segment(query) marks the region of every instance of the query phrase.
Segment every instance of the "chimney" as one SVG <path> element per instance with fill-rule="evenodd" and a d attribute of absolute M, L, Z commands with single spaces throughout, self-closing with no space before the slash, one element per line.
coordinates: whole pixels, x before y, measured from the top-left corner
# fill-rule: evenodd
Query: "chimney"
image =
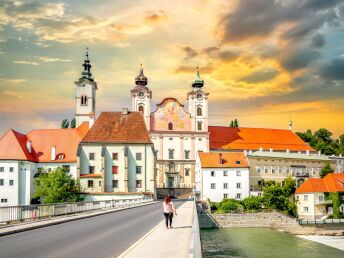
<path fill-rule="evenodd" d="M 308 155 L 310 155 L 310 151 L 308 150 L 306 150 L 306 155 L 310 156 Z"/>
<path fill-rule="evenodd" d="M 293 125 L 292 120 L 290 120 L 289 125 L 289 130 L 293 131 L 291 130 L 293 130 Z"/>
<path fill-rule="evenodd" d="M 261 147 L 260 146 L 259 151 L 263 151 L 263 147 Z"/>
<path fill-rule="evenodd" d="M 273 152 L 273 148 L 270 148 L 269 151 L 272 152 Z"/>
<path fill-rule="evenodd" d="M 26 147 L 28 152 L 31 153 L 32 149 L 31 140 L 27 140 L 26 143 Z"/>
<path fill-rule="evenodd" d="M 56 146 L 52 146 L 51 149 L 51 159 L 53 162 L 56 158 Z"/>
<path fill-rule="evenodd" d="M 287 148 L 286 153 L 290 153 L 289 148 L 288 150 Z"/>
<path fill-rule="evenodd" d="M 128 113 L 128 108 L 122 108 L 122 115 L 127 115 Z"/>
<path fill-rule="evenodd" d="M 298 154 L 301 154 L 301 151 L 299 149 Z"/>
<path fill-rule="evenodd" d="M 222 155 L 222 153 L 220 153 L 219 156 L 219 164 L 223 164 Z"/>
<path fill-rule="evenodd" d="M 318 151 L 318 155 L 321 156 L 321 151 Z"/>
<path fill-rule="evenodd" d="M 244 150 L 244 156 L 248 155 L 247 154 L 247 150 Z"/>

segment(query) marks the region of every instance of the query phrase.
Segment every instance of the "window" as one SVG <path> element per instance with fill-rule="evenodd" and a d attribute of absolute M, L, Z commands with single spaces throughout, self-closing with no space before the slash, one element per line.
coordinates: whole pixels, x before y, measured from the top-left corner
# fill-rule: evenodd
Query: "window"
<path fill-rule="evenodd" d="M 264 172 L 267 173 L 268 173 L 268 169 L 265 165 L 264 167 Z"/>
<path fill-rule="evenodd" d="M 303 211 L 306 212 L 308 212 L 309 211 L 308 207 L 303 207 Z"/>
<path fill-rule="evenodd" d="M 228 176 L 228 171 L 223 171 L 223 176 Z"/>
<path fill-rule="evenodd" d="M 94 174 L 94 171 L 95 167 L 93 166 L 89 166 L 89 174 Z"/>
<path fill-rule="evenodd" d="M 228 183 L 224 183 L 223 186 L 224 189 L 228 189 Z"/>
<path fill-rule="evenodd" d="M 0 167 L 0 172 L 4 172 L 4 167 Z"/>
<path fill-rule="evenodd" d="M 290 172 L 290 168 L 288 167 L 286 167 L 286 173 L 289 174 Z"/>
<path fill-rule="evenodd" d="M 281 174 L 282 172 L 282 167 L 280 165 L 278 168 L 278 173 Z"/>
<path fill-rule="evenodd" d="M 236 176 L 241 176 L 241 171 L 236 171 Z"/>
<path fill-rule="evenodd" d="M 241 193 L 237 193 L 236 195 L 236 199 L 241 199 Z"/>
<path fill-rule="evenodd" d="M 136 160 L 142 160 L 142 153 L 136 153 Z"/>
<path fill-rule="evenodd" d="M 101 186 L 101 181 L 99 181 L 99 186 Z"/>
<path fill-rule="evenodd" d="M 275 173 L 275 167 L 273 166 L 271 166 L 271 173 L 275 174 L 273 173 Z"/>
<path fill-rule="evenodd" d="M 183 151 L 185 152 L 185 159 L 190 159 L 190 151 L 188 150 Z"/>
<path fill-rule="evenodd" d="M 89 153 L 89 160 L 94 160 L 95 158 L 95 153 Z"/>
<path fill-rule="evenodd" d="M 139 113 L 140 111 L 143 115 L 144 111 L 144 106 L 139 106 Z"/>
<path fill-rule="evenodd" d="M 94 184 L 93 180 L 88 180 L 88 188 L 93 188 Z"/>
<path fill-rule="evenodd" d="M 136 174 L 141 174 L 142 170 L 142 166 L 136 166 Z"/>
<path fill-rule="evenodd" d="M 215 183 L 211 183 L 211 189 L 216 189 L 216 184 Z"/>
<path fill-rule="evenodd" d="M 215 171 L 211 171 L 211 176 L 214 177 L 215 175 Z"/>
<path fill-rule="evenodd" d="M 118 160 L 118 153 L 112 153 L 112 159 L 114 160 Z"/>
<path fill-rule="evenodd" d="M 236 185 L 238 190 L 239 189 L 241 188 L 241 183 L 237 183 Z"/>
<path fill-rule="evenodd" d="M 304 201 L 308 201 L 308 195 L 304 195 Z"/>
<path fill-rule="evenodd" d="M 256 166 L 256 173 L 258 173 L 258 175 L 261 171 L 261 170 L 260 166 Z"/>
<path fill-rule="evenodd" d="M 112 174 L 118 174 L 118 166 L 112 166 Z"/>
<path fill-rule="evenodd" d="M 170 141 L 174 140 L 172 139 L 174 138 L 169 138 Z"/>
<path fill-rule="evenodd" d="M 1 203 L 7 203 L 7 198 L 2 198 L 1 201 Z"/>
<path fill-rule="evenodd" d="M 63 160 L 65 157 L 65 155 L 63 154 L 59 154 L 58 157 L 59 160 Z"/>
<path fill-rule="evenodd" d="M 9 185 L 12 186 L 14 185 L 14 180 L 9 180 Z"/>
<path fill-rule="evenodd" d="M 70 171 L 70 165 L 62 165 L 62 169 L 66 172 L 69 173 Z"/>
<path fill-rule="evenodd" d="M 168 123 L 168 130 L 173 130 L 173 125 L 170 121 L 170 123 Z"/>
<path fill-rule="evenodd" d="M 197 128 L 198 130 L 202 130 L 202 122 L 198 121 L 197 124 Z"/>
<path fill-rule="evenodd" d="M 9 167 L 9 172 L 14 172 L 14 167 Z"/>
<path fill-rule="evenodd" d="M 169 159 L 174 159 L 174 150 L 173 149 L 169 149 Z"/>
<path fill-rule="evenodd" d="M 197 116 L 202 116 L 202 108 L 201 107 L 197 107 Z"/>
<path fill-rule="evenodd" d="M 189 176 L 190 172 L 190 168 L 185 168 L 185 176 Z"/>
<path fill-rule="evenodd" d="M 322 202 L 324 200 L 324 196 L 320 195 L 319 197 L 319 201 Z"/>
<path fill-rule="evenodd" d="M 81 106 L 87 106 L 88 102 L 87 104 L 88 100 L 88 99 L 86 95 L 82 95 L 81 98 Z"/>
<path fill-rule="evenodd" d="M 138 188 L 142 188 L 142 180 L 136 180 L 136 187 Z"/>
<path fill-rule="evenodd" d="M 240 160 L 236 160 L 236 164 L 239 164 L 237 165 L 241 164 Z"/>
<path fill-rule="evenodd" d="M 0 179 L 0 186 L 3 186 L 4 184 L 4 179 Z"/>
<path fill-rule="evenodd" d="M 112 180 L 112 187 L 114 188 L 118 188 L 118 180 Z"/>
<path fill-rule="evenodd" d="M 262 195 L 262 193 L 260 191 L 258 194 L 258 197 L 261 197 Z"/>
<path fill-rule="evenodd" d="M 229 198 L 228 197 L 228 194 L 224 194 L 223 197 L 225 199 Z"/>

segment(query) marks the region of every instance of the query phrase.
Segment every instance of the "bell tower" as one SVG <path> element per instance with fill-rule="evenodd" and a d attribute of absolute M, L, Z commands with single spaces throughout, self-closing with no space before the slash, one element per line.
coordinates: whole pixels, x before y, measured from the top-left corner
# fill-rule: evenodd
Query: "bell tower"
<path fill-rule="evenodd" d="M 142 112 L 148 132 L 150 129 L 150 107 L 152 95 L 152 93 L 147 86 L 148 82 L 148 78 L 144 75 L 142 65 L 141 65 L 139 74 L 135 79 L 135 84 L 136 84 L 135 88 L 131 91 L 131 95 L 132 111 L 138 111 Z"/>
<path fill-rule="evenodd" d="M 76 121 L 76 127 L 78 127 L 81 123 L 85 122 L 89 122 L 89 127 L 93 127 L 92 126 L 95 120 L 96 93 L 97 88 L 97 84 L 92 77 L 91 68 L 92 67 L 90 62 L 88 52 L 88 47 L 87 49 L 85 59 L 83 65 L 82 65 L 84 69 L 79 80 L 75 82 L 76 88 L 76 111 L 75 115 Z"/>
<path fill-rule="evenodd" d="M 191 125 L 192 131 L 204 132 L 208 132 L 208 97 L 209 93 L 204 92 L 204 80 L 200 76 L 199 68 L 197 66 L 197 72 L 195 77 L 192 83 L 192 90 L 187 94 L 187 98 L 188 102 L 189 112 L 191 115 Z"/>

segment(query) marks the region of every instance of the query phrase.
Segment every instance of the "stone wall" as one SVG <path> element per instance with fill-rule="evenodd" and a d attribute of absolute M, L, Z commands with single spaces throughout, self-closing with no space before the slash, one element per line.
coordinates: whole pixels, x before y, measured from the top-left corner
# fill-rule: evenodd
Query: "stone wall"
<path fill-rule="evenodd" d="M 344 235 L 344 224 L 327 224 L 305 225 L 300 225 L 296 220 L 296 219 L 280 213 L 275 211 L 273 212 L 243 213 L 241 214 L 237 213 L 219 214 L 212 214 L 213 217 L 219 225 L 221 227 L 227 228 L 230 227 L 256 227 L 272 228 L 277 230 L 299 235 Z"/>
<path fill-rule="evenodd" d="M 187 199 L 191 196 L 193 195 L 193 188 L 157 188 L 156 190 L 158 199 L 164 199 L 166 196 L 170 196 L 177 199 Z"/>

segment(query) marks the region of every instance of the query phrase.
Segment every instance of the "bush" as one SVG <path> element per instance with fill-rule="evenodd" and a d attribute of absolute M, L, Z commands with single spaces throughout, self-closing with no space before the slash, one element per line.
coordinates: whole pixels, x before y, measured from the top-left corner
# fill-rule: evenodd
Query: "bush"
<path fill-rule="evenodd" d="M 263 197 L 255 196 L 251 196 L 247 198 L 246 197 L 243 201 L 243 204 L 245 208 L 245 209 L 250 210 L 258 210 L 262 208 L 264 203 Z"/>
<path fill-rule="evenodd" d="M 244 208 L 242 204 L 238 201 L 234 199 L 225 199 L 220 203 L 219 210 L 230 211 L 243 210 Z"/>

